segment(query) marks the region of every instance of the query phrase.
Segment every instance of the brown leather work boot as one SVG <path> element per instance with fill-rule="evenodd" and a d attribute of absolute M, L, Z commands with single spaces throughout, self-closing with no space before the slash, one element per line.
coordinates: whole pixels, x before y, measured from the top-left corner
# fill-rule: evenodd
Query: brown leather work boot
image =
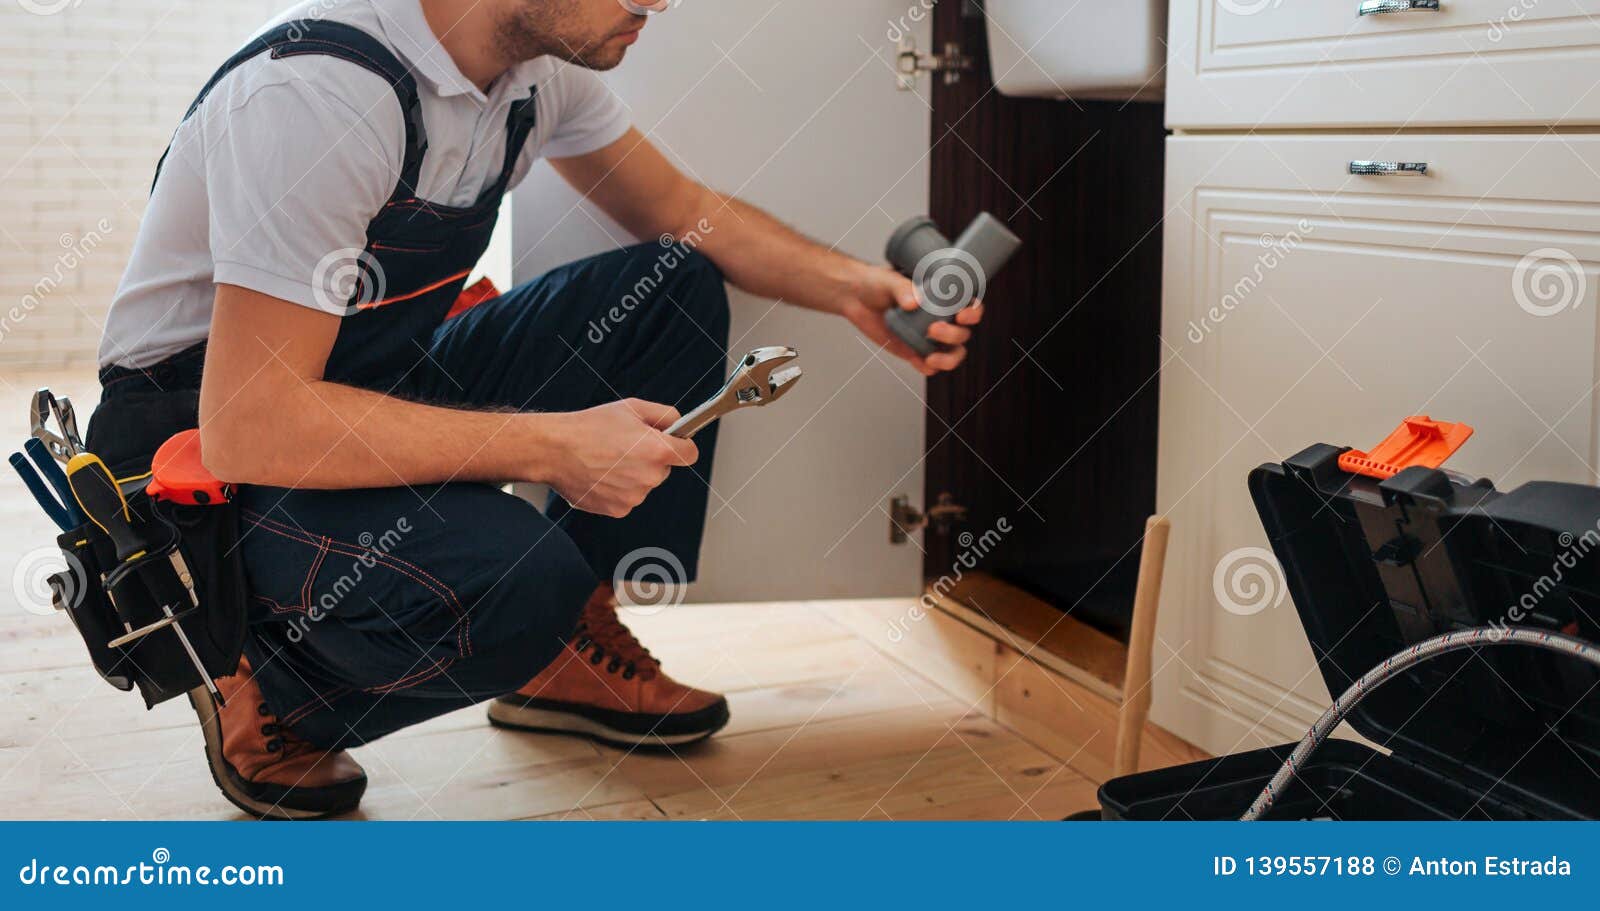
<path fill-rule="evenodd" d="M 206 687 L 196 687 L 188 695 L 200 718 L 208 760 L 214 781 L 227 799 L 246 812 L 263 819 L 286 820 L 315 819 L 355 810 L 368 783 L 363 769 L 344 751 L 322 751 L 281 726 L 267 707 L 247 660 L 241 657 L 236 674 L 215 681 L 227 704 L 218 711 Z"/>
<path fill-rule="evenodd" d="M 492 701 L 487 714 L 493 725 L 514 729 L 585 736 L 619 747 L 682 745 L 707 738 L 727 724 L 730 712 L 725 697 L 679 684 L 661 671 L 660 664 L 621 622 L 609 587 L 602 586 L 585 606 L 575 634 L 552 663 L 517 692 Z"/>

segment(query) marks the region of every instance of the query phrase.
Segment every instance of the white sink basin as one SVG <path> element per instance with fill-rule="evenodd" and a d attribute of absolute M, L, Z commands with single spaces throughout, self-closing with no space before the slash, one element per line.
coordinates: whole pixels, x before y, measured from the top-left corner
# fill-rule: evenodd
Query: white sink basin
<path fill-rule="evenodd" d="M 1167 0 L 985 0 L 991 61 L 996 88 L 1005 95 L 1103 100 L 1159 100 L 1163 97 Z"/>

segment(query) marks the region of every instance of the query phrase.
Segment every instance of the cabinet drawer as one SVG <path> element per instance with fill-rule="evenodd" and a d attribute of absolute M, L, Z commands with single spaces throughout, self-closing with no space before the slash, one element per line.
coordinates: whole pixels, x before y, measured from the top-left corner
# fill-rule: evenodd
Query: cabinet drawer
<path fill-rule="evenodd" d="M 1359 126 L 1465 126 L 1600 122 L 1600 93 L 1590 91 L 1600 73 L 1600 0 L 1438 0 L 1437 10 L 1359 15 L 1362 0 L 1176 0 L 1171 4 L 1167 121 L 1179 129 L 1255 127 L 1288 128 Z"/>
<path fill-rule="evenodd" d="M 1174 521 L 1160 639 L 1189 650 L 1156 694 L 1157 722 L 1206 749 L 1230 750 L 1297 738 L 1327 698 L 1280 574 L 1260 556 L 1268 545 L 1245 486 L 1247 472 L 1263 462 L 1281 461 L 1314 442 L 1371 447 L 1408 415 L 1425 414 L 1475 425 L 1478 433 L 1449 464 L 1507 489 L 1533 479 L 1598 483 L 1595 402 L 1600 249 L 1600 136 L 1383 136 L 1176 137 L 1168 141 L 1158 508 Z M 1351 177 L 1350 159 L 1390 158 L 1431 163 L 1426 177 Z M 1251 559 L 1262 567 L 1266 595 L 1249 590 Z"/>

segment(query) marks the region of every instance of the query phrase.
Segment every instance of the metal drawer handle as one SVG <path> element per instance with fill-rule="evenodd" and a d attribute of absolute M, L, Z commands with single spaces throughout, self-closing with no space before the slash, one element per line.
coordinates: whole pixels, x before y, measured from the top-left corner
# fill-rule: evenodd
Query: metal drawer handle
<path fill-rule="evenodd" d="M 1386 14 L 1404 12 L 1438 12 L 1442 9 L 1440 0 L 1363 0 L 1359 7 L 1358 15 L 1362 16 Z"/>
<path fill-rule="evenodd" d="M 1349 162 L 1349 173 L 1353 175 L 1404 176 L 1425 176 L 1428 170 L 1428 162 L 1399 162 L 1358 160 Z"/>

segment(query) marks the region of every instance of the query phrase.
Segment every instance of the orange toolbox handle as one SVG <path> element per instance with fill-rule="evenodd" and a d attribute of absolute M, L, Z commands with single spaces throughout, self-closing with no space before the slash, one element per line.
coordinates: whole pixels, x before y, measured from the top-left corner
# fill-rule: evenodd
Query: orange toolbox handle
<path fill-rule="evenodd" d="M 1350 449 L 1339 456 L 1338 467 L 1345 472 L 1381 479 L 1391 478 L 1406 468 L 1417 466 L 1437 469 L 1473 435 L 1475 429 L 1467 424 L 1433 420 L 1425 415 L 1407 417 L 1395 431 L 1369 452 Z"/>

